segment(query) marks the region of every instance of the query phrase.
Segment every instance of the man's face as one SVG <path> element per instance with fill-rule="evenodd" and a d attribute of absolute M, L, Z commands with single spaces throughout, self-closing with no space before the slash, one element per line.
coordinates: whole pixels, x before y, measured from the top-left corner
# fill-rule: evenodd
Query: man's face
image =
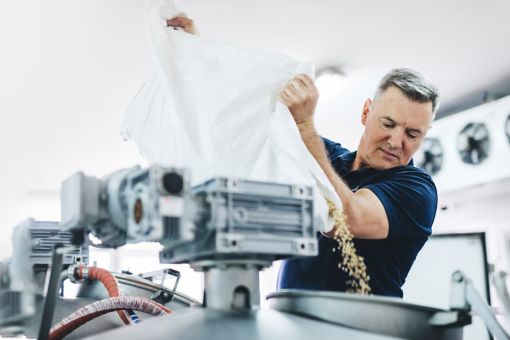
<path fill-rule="evenodd" d="M 415 102 L 409 99 L 396 86 L 391 86 L 379 95 L 373 102 L 369 98 L 365 103 L 362 115 L 362 123 L 365 127 L 364 132 L 358 150 L 356 168 L 368 166 L 377 169 L 385 169 L 408 164 L 414 154 L 420 146 L 431 123 L 433 115 L 431 102 L 423 103 Z"/>

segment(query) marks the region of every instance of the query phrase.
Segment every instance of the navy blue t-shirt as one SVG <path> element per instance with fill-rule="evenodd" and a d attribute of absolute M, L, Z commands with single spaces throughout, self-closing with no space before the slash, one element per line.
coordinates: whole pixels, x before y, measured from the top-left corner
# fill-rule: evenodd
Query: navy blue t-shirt
<path fill-rule="evenodd" d="M 389 233 L 387 239 L 377 240 L 354 239 L 357 254 L 364 257 L 370 279 L 369 283 L 373 294 L 380 295 L 402 297 L 403 293 L 401 288 L 410 269 L 418 253 L 430 235 L 437 208 L 437 191 L 432 179 L 426 172 L 410 163 L 406 166 L 400 166 L 384 170 L 366 168 L 350 171 L 357 152 L 350 152 L 339 144 L 323 138 L 331 163 L 343 180 L 354 191 L 363 188 L 368 188 L 378 197 L 385 209 L 389 224 Z M 278 282 L 278 289 L 306 289 L 336 291 L 345 291 L 348 275 L 338 267 L 340 256 L 339 251 L 333 252 L 333 248 L 338 247 L 337 241 L 318 234 L 319 248 L 319 255 L 315 257 L 300 258 L 285 260 L 280 270 Z"/>

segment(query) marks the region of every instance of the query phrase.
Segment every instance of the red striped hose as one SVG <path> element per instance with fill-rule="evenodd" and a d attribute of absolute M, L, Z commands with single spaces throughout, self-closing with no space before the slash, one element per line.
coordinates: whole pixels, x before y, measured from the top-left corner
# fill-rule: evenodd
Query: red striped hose
<path fill-rule="evenodd" d="M 84 279 L 95 280 L 99 281 L 103 284 L 107 291 L 110 297 L 117 297 L 122 295 L 119 289 L 118 283 L 115 277 L 108 271 L 104 269 L 96 267 L 88 267 L 84 265 L 80 265 L 76 273 L 77 279 Z M 126 311 L 122 310 L 116 311 L 126 326 L 131 324 L 131 323 Z M 84 276 L 84 269 L 88 269 L 88 273 Z"/>
<path fill-rule="evenodd" d="M 130 296 L 118 296 L 104 299 L 93 303 L 81 308 L 58 323 L 50 331 L 49 340 L 58 340 L 62 339 L 70 333 L 84 324 L 93 319 L 104 314 L 114 311 L 118 312 L 127 309 L 139 311 L 156 316 L 172 313 L 170 309 L 147 298 Z"/>

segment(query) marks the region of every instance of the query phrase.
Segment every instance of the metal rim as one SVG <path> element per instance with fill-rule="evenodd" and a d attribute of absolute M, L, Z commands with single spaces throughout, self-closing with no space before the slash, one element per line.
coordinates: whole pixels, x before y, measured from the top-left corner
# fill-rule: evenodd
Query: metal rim
<path fill-rule="evenodd" d="M 334 299 L 353 302 L 374 303 L 381 305 L 401 306 L 405 308 L 410 308 L 433 313 L 443 311 L 443 310 L 429 306 L 418 305 L 414 303 L 406 302 L 398 298 L 382 296 L 369 295 L 365 295 L 327 291 L 318 291 L 296 290 L 282 290 L 271 293 L 266 296 L 267 300 L 275 298 L 286 297 L 310 297 Z"/>
<path fill-rule="evenodd" d="M 177 291 L 173 291 L 166 287 L 155 283 L 151 281 L 131 275 L 120 273 L 113 273 L 114 277 L 120 282 L 118 283 L 123 283 L 131 285 L 137 288 L 156 291 L 157 290 L 161 290 L 174 296 L 181 301 L 190 302 L 197 305 L 203 305 L 199 301 L 183 293 Z"/>

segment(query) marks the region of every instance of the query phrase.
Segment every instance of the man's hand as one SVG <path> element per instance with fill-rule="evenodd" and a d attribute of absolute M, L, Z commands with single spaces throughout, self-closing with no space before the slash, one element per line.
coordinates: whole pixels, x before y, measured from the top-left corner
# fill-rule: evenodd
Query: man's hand
<path fill-rule="evenodd" d="M 198 35 L 198 33 L 197 29 L 194 24 L 193 20 L 187 17 L 183 16 L 177 16 L 173 18 L 172 19 L 166 20 L 168 28 L 169 27 L 174 27 L 174 29 L 182 28 L 186 33 L 189 33 L 194 35 Z"/>
<path fill-rule="evenodd" d="M 306 74 L 299 74 L 287 84 L 280 94 L 280 99 L 289 109 L 295 121 L 299 128 L 306 126 L 313 126 L 313 116 L 319 96 L 318 91 L 313 81 Z"/>

